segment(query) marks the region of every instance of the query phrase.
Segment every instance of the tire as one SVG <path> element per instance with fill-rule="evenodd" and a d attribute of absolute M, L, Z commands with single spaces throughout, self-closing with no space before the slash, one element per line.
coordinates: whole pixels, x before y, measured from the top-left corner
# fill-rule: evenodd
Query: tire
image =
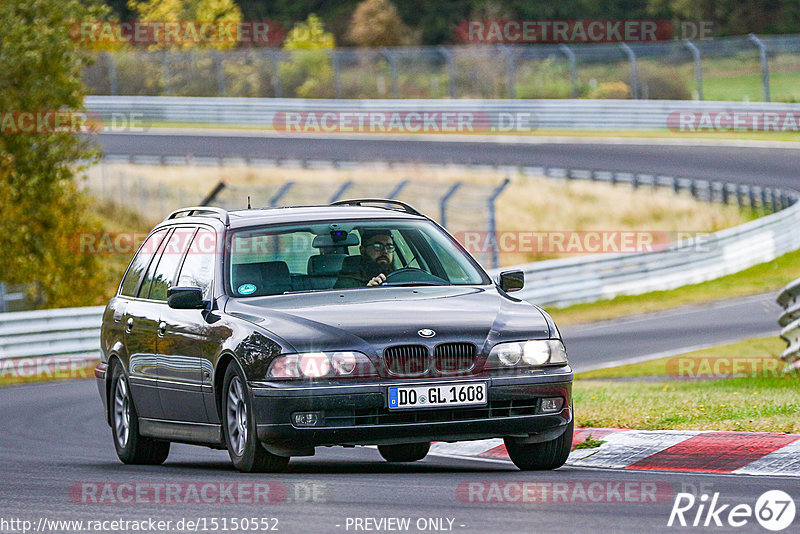
<path fill-rule="evenodd" d="M 572 444 L 574 422 L 571 421 L 562 435 L 552 440 L 540 443 L 526 444 L 520 443 L 513 438 L 504 438 L 505 446 L 511 460 L 520 470 L 551 470 L 562 466 L 568 458 Z"/>
<path fill-rule="evenodd" d="M 266 450 L 258 440 L 255 419 L 252 408 L 253 404 L 252 397 L 245 378 L 235 363 L 231 363 L 226 369 L 224 377 L 222 396 L 222 423 L 225 440 L 231 461 L 237 470 L 248 473 L 259 472 L 282 472 L 289 463 L 290 458 L 275 455 Z"/>
<path fill-rule="evenodd" d="M 120 364 L 114 364 L 112 370 L 111 396 L 109 402 L 111 414 L 112 433 L 116 451 L 119 458 L 124 464 L 153 465 L 161 464 L 167 459 L 170 449 L 170 442 L 156 440 L 143 436 L 139 433 L 138 416 L 130 391 L 129 383 Z"/>
<path fill-rule="evenodd" d="M 378 450 L 381 456 L 388 462 L 413 462 L 423 459 L 429 452 L 431 444 L 429 441 L 424 443 L 415 443 L 392 445 L 379 445 Z"/>

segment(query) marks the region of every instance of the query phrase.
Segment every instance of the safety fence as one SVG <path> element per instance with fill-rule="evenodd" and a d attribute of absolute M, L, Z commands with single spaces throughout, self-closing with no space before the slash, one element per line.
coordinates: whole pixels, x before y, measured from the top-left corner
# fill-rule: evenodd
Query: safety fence
<path fill-rule="evenodd" d="M 253 206 L 272 207 L 325 204 L 347 197 L 375 197 L 402 200 L 410 203 L 439 222 L 453 234 L 480 231 L 484 237 L 497 235 L 497 207 L 507 186 L 517 180 L 545 177 L 566 182 L 580 180 L 644 190 L 671 192 L 677 195 L 688 194 L 700 201 L 734 205 L 763 214 L 776 212 L 789 207 L 794 201 L 794 193 L 779 188 L 715 181 L 686 177 L 600 170 L 508 165 L 447 165 L 328 160 L 199 157 L 111 155 L 92 170 L 86 183 L 93 194 L 134 210 L 143 218 L 162 217 L 187 203 L 176 203 L 177 199 L 191 200 L 191 204 L 212 205 L 229 209 L 243 209 L 249 197 Z M 376 165 L 408 173 L 409 178 L 396 181 L 348 181 L 325 183 L 288 180 L 268 185 L 255 183 L 245 187 L 220 182 L 202 195 L 188 193 L 174 186 L 154 185 L 136 174 L 136 164 L 162 165 L 166 173 L 171 167 L 184 168 L 220 167 L 228 170 L 238 167 L 257 172 L 260 167 L 352 170 L 362 168 L 374 171 Z M 456 172 L 493 171 L 499 176 L 493 183 L 470 183 L 459 180 L 433 182 L 413 179 L 416 170 L 423 168 L 446 169 Z M 471 252 L 486 268 L 497 268 L 501 263 L 498 247 L 487 246 Z M 111 165 L 106 169 L 105 164 L 134 164 L 125 166 Z M 195 176 L 199 171 L 186 170 Z"/>
<path fill-rule="evenodd" d="M 786 370 L 795 370 L 800 369 L 800 297 L 800 278 L 784 287 L 780 293 L 777 300 L 784 310 L 779 319 L 779 324 L 782 328 L 780 335 L 787 343 L 787 349 L 782 353 L 781 357 L 787 364 Z"/>
<path fill-rule="evenodd" d="M 268 47 L 227 50 L 192 49 L 183 51 L 127 49 L 98 55 L 84 73 L 84 81 L 96 95 L 145 95 L 318 98 L 354 99 L 363 98 L 593 98 L 797 101 L 800 91 L 790 80 L 799 73 L 800 35 L 752 35 L 719 38 L 632 43 L 470 45 L 286 51 Z M 771 87 L 770 77 L 776 77 L 775 87 Z"/>

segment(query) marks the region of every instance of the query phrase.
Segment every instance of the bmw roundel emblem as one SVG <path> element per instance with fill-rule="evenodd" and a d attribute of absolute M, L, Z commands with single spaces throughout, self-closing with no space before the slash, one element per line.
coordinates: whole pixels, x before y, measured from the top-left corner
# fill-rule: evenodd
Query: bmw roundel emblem
<path fill-rule="evenodd" d="M 426 328 L 418 331 L 418 335 L 422 337 L 429 338 L 434 336 L 437 334 L 431 329 Z"/>

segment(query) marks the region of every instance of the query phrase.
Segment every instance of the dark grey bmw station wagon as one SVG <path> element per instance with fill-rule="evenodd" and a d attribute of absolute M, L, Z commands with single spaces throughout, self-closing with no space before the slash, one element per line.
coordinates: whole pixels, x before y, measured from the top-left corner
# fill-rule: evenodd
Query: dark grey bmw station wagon
<path fill-rule="evenodd" d="M 292 456 L 310 456 L 318 446 L 377 445 L 381 455 L 390 462 L 411 462 L 425 457 L 433 440 L 447 442 L 502 437 L 512 461 L 521 469 L 553 469 L 562 465 L 570 452 L 573 429 L 572 374 L 557 327 L 544 310 L 510 295 L 524 284 L 521 271 L 503 272 L 496 283 L 444 228 L 403 202 L 378 199 L 354 199 L 323 206 L 228 211 L 210 207 L 193 207 L 175 211 L 149 233 L 128 267 L 118 291 L 104 312 L 101 337 L 102 359 L 95 372 L 118 456 L 126 464 L 160 464 L 167 458 L 171 441 L 227 449 L 234 466 L 241 471 L 280 471 Z"/>

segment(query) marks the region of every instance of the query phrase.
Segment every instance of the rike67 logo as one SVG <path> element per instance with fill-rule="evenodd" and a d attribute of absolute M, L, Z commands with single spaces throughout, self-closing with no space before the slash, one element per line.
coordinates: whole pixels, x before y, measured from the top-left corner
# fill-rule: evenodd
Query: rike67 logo
<path fill-rule="evenodd" d="M 753 518 L 764 528 L 771 531 L 782 531 L 791 525 L 795 519 L 796 509 L 795 503 L 791 496 L 780 490 L 771 490 L 762 494 L 756 501 L 754 507 L 747 503 L 731 504 L 719 504 L 719 493 L 715 492 L 711 497 L 704 493 L 698 499 L 692 493 L 678 493 L 675 498 L 667 526 L 694 527 L 720 527 L 724 526 L 736 528 L 746 526 Z"/>

